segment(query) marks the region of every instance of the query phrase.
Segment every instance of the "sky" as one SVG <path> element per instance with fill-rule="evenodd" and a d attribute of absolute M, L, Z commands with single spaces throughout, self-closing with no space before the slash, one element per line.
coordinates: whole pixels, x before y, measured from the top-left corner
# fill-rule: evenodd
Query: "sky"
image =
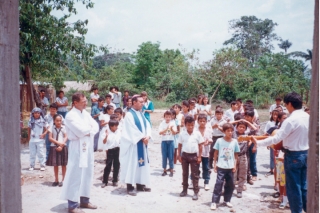
<path fill-rule="evenodd" d="M 118 51 L 132 53 L 137 51 L 139 45 L 146 41 L 156 42 L 160 42 L 160 49 L 185 49 L 189 52 L 198 48 L 200 61 L 206 61 L 211 59 L 213 51 L 223 47 L 223 42 L 231 37 L 231 33 L 229 30 L 229 21 L 233 19 L 238 19 L 242 16 L 248 16 L 253 15 L 261 19 L 270 19 L 278 24 L 275 29 L 275 33 L 284 40 L 288 39 L 293 44 L 287 52 L 298 51 L 305 51 L 312 48 L 314 13 L 314 0 L 309 0 L 195 0 L 93 0 L 95 8 L 87 9 L 80 2 L 76 6 L 78 14 L 72 17 L 70 21 L 88 19 L 88 32 L 86 36 L 86 42 L 98 45 L 108 45 L 111 52 Z M 275 41 L 274 46 L 274 52 L 282 51 Z"/>

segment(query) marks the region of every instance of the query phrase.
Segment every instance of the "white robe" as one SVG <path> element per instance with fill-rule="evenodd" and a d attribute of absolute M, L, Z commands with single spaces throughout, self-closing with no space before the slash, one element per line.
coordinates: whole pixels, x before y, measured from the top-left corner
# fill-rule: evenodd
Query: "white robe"
<path fill-rule="evenodd" d="M 70 141 L 68 151 L 68 161 L 66 175 L 65 177 L 61 195 L 61 199 L 70 200 L 74 202 L 78 202 L 81 196 L 90 198 L 90 189 L 92 185 L 93 176 L 94 172 L 94 150 L 93 152 L 94 135 L 99 131 L 99 127 L 97 123 L 86 110 L 80 111 L 74 107 L 74 108 L 67 113 L 65 120 L 66 132 Z M 88 134 L 90 134 L 90 138 L 88 146 L 87 168 L 79 168 L 80 156 L 80 139 L 84 137 Z"/>
<path fill-rule="evenodd" d="M 145 119 L 141 112 L 135 111 L 140 121 L 142 128 L 142 133 L 135 124 L 133 116 L 131 112 L 126 113 L 123 123 L 122 132 L 122 136 L 120 142 L 120 166 L 121 164 L 120 180 L 122 183 L 136 185 L 134 184 L 150 185 L 150 166 L 149 166 L 147 150 L 146 146 L 143 143 L 144 155 L 144 161 L 145 165 L 140 167 L 139 166 L 138 160 L 137 143 L 143 138 L 147 136 L 151 137 L 151 129 L 150 124 L 146 119 L 146 128 L 142 119 Z"/>

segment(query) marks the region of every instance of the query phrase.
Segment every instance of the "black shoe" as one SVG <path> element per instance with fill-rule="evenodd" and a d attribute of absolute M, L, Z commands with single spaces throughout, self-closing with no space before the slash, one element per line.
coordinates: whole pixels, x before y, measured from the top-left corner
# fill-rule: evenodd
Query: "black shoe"
<path fill-rule="evenodd" d="M 113 182 L 112 186 L 113 185 L 115 187 L 119 186 L 118 185 L 118 183 L 117 182 Z"/>
<path fill-rule="evenodd" d="M 138 188 L 137 186 L 137 191 L 150 192 L 151 192 L 151 188 L 143 187 L 142 188 L 140 187 Z"/>
<path fill-rule="evenodd" d="M 198 194 L 194 193 L 193 197 L 192 195 L 192 200 L 198 200 Z"/>
<path fill-rule="evenodd" d="M 180 197 L 183 197 L 187 195 L 187 190 L 183 190 L 180 194 Z"/>
<path fill-rule="evenodd" d="M 127 190 L 127 194 L 131 195 L 132 196 L 136 196 L 138 194 L 133 190 Z"/>
<path fill-rule="evenodd" d="M 167 172 L 163 172 L 162 175 L 162 176 L 166 176 L 167 174 Z"/>
<path fill-rule="evenodd" d="M 53 182 L 52 186 L 58 186 L 59 184 L 59 182 Z"/>

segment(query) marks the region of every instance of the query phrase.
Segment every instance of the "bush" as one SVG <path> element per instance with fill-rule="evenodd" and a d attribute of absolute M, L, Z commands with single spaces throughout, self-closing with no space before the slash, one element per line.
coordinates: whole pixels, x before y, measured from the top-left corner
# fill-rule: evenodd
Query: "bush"
<path fill-rule="evenodd" d="M 171 92 L 166 96 L 165 100 L 167 103 L 171 103 L 176 102 L 176 97 L 177 99 L 175 92 Z"/>

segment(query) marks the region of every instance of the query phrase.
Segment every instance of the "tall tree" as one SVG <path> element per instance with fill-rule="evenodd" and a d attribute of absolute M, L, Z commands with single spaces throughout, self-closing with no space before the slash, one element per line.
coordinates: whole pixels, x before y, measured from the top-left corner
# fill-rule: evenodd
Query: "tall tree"
<path fill-rule="evenodd" d="M 290 42 L 289 41 L 289 40 L 283 40 L 285 41 L 280 41 L 282 42 L 278 44 L 279 48 L 284 49 L 285 53 L 287 53 L 287 50 L 291 47 L 292 43 Z"/>
<path fill-rule="evenodd" d="M 305 59 L 305 61 L 310 61 L 310 62 L 312 66 L 312 50 L 307 49 L 307 52 L 298 51 L 292 52 L 288 54 L 289 56 L 298 57 Z"/>
<path fill-rule="evenodd" d="M 254 63 L 259 57 L 265 53 L 269 53 L 274 48 L 272 42 L 280 39 L 274 32 L 277 23 L 273 22 L 272 20 L 268 19 L 261 20 L 254 16 L 243 16 L 239 19 L 232 20 L 229 22 L 230 26 L 229 28 L 232 32 L 232 38 L 224 42 L 224 45 L 233 44 L 237 46 L 237 48 L 241 49 L 243 56 L 249 60 L 249 62 Z"/>

